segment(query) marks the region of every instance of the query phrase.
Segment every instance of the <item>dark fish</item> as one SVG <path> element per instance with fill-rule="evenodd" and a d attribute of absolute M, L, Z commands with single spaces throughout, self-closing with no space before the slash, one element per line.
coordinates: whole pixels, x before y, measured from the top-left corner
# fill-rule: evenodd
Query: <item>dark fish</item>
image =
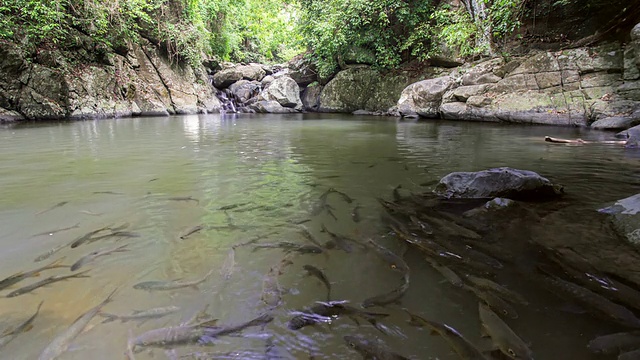
<path fill-rule="evenodd" d="M 278 280 L 278 276 L 284 272 L 284 268 L 292 264 L 293 264 L 286 255 L 279 263 L 271 267 L 267 274 L 263 277 L 261 299 L 265 304 L 271 308 L 274 308 L 280 305 L 282 301 L 282 295 L 283 291 Z"/>
<path fill-rule="evenodd" d="M 328 175 L 326 176 L 318 177 L 318 179 L 331 179 L 338 178 L 341 176 L 337 175 Z"/>
<path fill-rule="evenodd" d="M 60 202 L 47 209 L 41 211 L 35 214 L 36 215 L 40 215 L 47 212 L 51 211 L 59 207 L 61 207 L 69 203 L 67 202 L 69 201 L 62 201 L 64 202 Z"/>
<path fill-rule="evenodd" d="M 630 332 L 616 333 L 597 337 L 589 342 L 587 348 L 594 353 L 606 355 L 616 355 L 625 352 L 640 348 L 640 331 Z"/>
<path fill-rule="evenodd" d="M 203 324 L 178 326 L 162 328 L 151 330 L 144 333 L 129 342 L 128 347 L 135 352 L 136 347 L 174 347 L 178 345 L 197 343 L 206 343 L 210 342 L 217 337 L 228 335 L 239 332 L 249 327 L 263 325 L 272 321 L 273 317 L 268 314 L 264 314 L 248 322 L 235 325 L 219 326 L 213 326 L 209 325 L 213 321 L 209 321 Z"/>
<path fill-rule="evenodd" d="M 427 262 L 447 280 L 451 284 L 458 287 L 463 287 L 464 283 L 460 277 L 452 270 L 446 266 L 441 265 L 432 259 L 427 257 Z"/>
<path fill-rule="evenodd" d="M 372 168 L 376 166 L 378 164 L 376 163 L 369 165 L 368 168 Z"/>
<path fill-rule="evenodd" d="M 334 193 L 336 193 L 341 196 L 342 199 L 346 202 L 350 204 L 354 201 L 354 200 L 345 193 L 337 190 L 333 188 L 330 188 L 329 190 Z"/>
<path fill-rule="evenodd" d="M 251 245 L 257 242 L 262 239 L 266 238 L 270 236 L 278 233 L 278 231 L 273 231 L 273 232 L 266 234 L 257 236 L 251 239 L 244 242 L 233 245 L 232 248 L 236 248 L 244 246 Z"/>
<path fill-rule="evenodd" d="M 99 257 L 104 256 L 111 254 L 115 252 L 120 252 L 129 251 L 125 248 L 129 245 L 123 245 L 115 248 L 102 249 L 92 252 L 84 256 L 71 266 L 71 271 L 75 271 L 79 269 L 83 266 Z"/>
<path fill-rule="evenodd" d="M 362 355 L 363 359 L 368 360 L 411 360 L 408 358 L 393 352 L 385 345 L 382 344 L 379 340 L 373 341 L 360 336 L 344 336 L 343 338 L 348 345 Z"/>
<path fill-rule="evenodd" d="M 469 286 L 465 286 L 465 288 L 473 292 L 477 297 L 483 301 L 493 310 L 497 313 L 508 317 L 512 319 L 517 319 L 518 315 L 515 309 L 509 304 L 501 298 L 493 293 L 480 290 Z"/>
<path fill-rule="evenodd" d="M 502 319 L 486 306 L 479 302 L 479 313 L 483 332 L 491 337 L 492 341 L 502 353 L 512 359 L 524 359 L 533 360 L 533 356 L 532 352 L 527 345 Z"/>
<path fill-rule="evenodd" d="M 5 346 L 14 339 L 20 334 L 29 331 L 33 327 L 32 323 L 38 315 L 40 311 L 43 301 L 41 301 L 37 308 L 36 312 L 29 318 L 19 325 L 13 329 L 7 330 L 2 334 L 0 336 L 0 349 Z"/>
<path fill-rule="evenodd" d="M 187 202 L 192 201 L 196 202 L 196 204 L 199 204 L 199 200 L 190 196 L 186 196 L 188 197 L 171 197 L 167 198 L 167 200 L 174 201 L 183 201 Z"/>
<path fill-rule="evenodd" d="M 91 231 L 82 236 L 79 237 L 70 243 L 70 248 L 75 248 L 92 239 L 94 235 L 95 235 L 101 232 L 109 230 L 113 232 L 114 230 L 110 227 L 113 225 L 107 225 L 107 226 Z"/>
<path fill-rule="evenodd" d="M 394 201 L 399 201 L 403 198 L 402 197 L 399 192 L 399 189 L 403 187 L 402 186 L 401 184 L 394 188 L 392 193 Z"/>
<path fill-rule="evenodd" d="M 250 202 L 246 202 L 244 203 L 240 203 L 223 206 L 217 209 L 218 210 L 227 211 L 225 210 L 230 210 L 243 206 L 250 204 Z"/>
<path fill-rule="evenodd" d="M 617 359 L 620 360 L 636 360 L 640 359 L 640 349 L 636 349 L 636 350 L 631 351 L 620 354 Z"/>
<path fill-rule="evenodd" d="M 433 230 L 431 226 L 427 223 L 419 219 L 416 216 L 412 215 L 410 217 L 411 222 L 420 228 L 420 229 L 423 233 L 427 235 L 431 235 L 433 234 Z"/>
<path fill-rule="evenodd" d="M 10 293 L 5 297 L 14 297 L 22 295 L 30 292 L 41 287 L 57 282 L 62 281 L 73 278 L 85 278 L 90 276 L 84 275 L 88 270 L 77 274 L 61 276 L 62 275 L 55 275 L 32 284 L 21 288 Z"/>
<path fill-rule="evenodd" d="M 331 287 L 331 285 L 329 281 L 323 272 L 319 269 L 311 265 L 305 265 L 304 264 L 303 269 L 307 271 L 308 275 L 317 277 L 326 287 L 327 289 L 327 301 L 330 301 Z"/>
<path fill-rule="evenodd" d="M 203 225 L 197 225 L 187 230 L 184 234 L 180 236 L 180 239 L 185 239 L 191 235 L 204 229 Z"/>
<path fill-rule="evenodd" d="M 33 235 L 32 236 L 32 237 L 36 237 L 45 235 L 49 235 L 50 236 L 57 233 L 74 229 L 79 227 L 79 223 L 77 223 L 74 225 L 69 227 L 61 228 L 40 233 Z"/>
<path fill-rule="evenodd" d="M 135 289 L 151 291 L 158 290 L 172 290 L 181 288 L 192 287 L 196 287 L 200 284 L 206 281 L 212 274 L 214 270 L 213 269 L 206 273 L 202 278 L 190 281 L 175 280 L 173 281 L 148 281 L 135 284 L 133 287 Z"/>
<path fill-rule="evenodd" d="M 292 330 L 297 330 L 303 327 L 316 324 L 322 322 L 327 322 L 338 316 L 347 316 L 351 317 L 355 316 L 360 317 L 370 322 L 375 326 L 377 319 L 383 318 L 389 316 L 389 314 L 368 312 L 346 305 L 346 301 L 332 301 L 328 302 L 318 302 L 309 309 L 299 313 L 288 322 L 287 327 Z"/>
<path fill-rule="evenodd" d="M 347 238 L 341 235 L 336 234 L 331 232 L 326 228 L 324 224 L 322 224 L 321 227 L 323 231 L 330 235 L 332 239 L 324 247 L 331 248 L 336 246 L 347 253 L 351 253 L 353 250 L 353 246 L 348 242 L 353 240 Z"/>
<path fill-rule="evenodd" d="M 151 182 L 156 181 L 160 178 L 153 178 L 148 181 L 149 182 Z"/>
<path fill-rule="evenodd" d="M 316 246 L 310 245 L 301 245 L 289 242 L 278 242 L 280 243 L 271 244 L 267 243 L 263 244 L 259 244 L 254 247 L 254 251 L 258 249 L 265 248 L 278 248 L 285 249 L 285 252 L 290 253 L 290 252 L 307 253 L 312 253 L 317 254 L 323 252 L 322 248 Z"/>
<path fill-rule="evenodd" d="M 482 353 L 470 342 L 455 329 L 448 325 L 434 321 L 428 320 L 413 314 L 405 309 L 405 311 L 409 314 L 410 318 L 409 323 L 415 326 L 427 326 L 434 332 L 438 334 L 444 338 L 455 352 L 464 360 L 486 360 L 490 359 Z"/>
<path fill-rule="evenodd" d="M 95 191 L 97 192 L 93 192 L 93 194 L 101 194 L 118 195 L 123 195 L 125 194 L 120 192 L 106 191 Z"/>
<path fill-rule="evenodd" d="M 302 233 L 305 238 L 315 245 L 319 247 L 321 247 L 323 246 L 304 225 L 300 227 Z"/>
<path fill-rule="evenodd" d="M 387 293 L 365 299 L 362 303 L 362 307 L 365 308 L 376 306 L 383 306 L 394 303 L 399 303 L 400 300 L 404 295 L 408 289 L 409 285 L 409 281 L 405 281 L 401 286 Z"/>
<path fill-rule="evenodd" d="M 550 287 L 554 293 L 571 301 L 575 301 L 582 306 L 591 310 L 597 315 L 601 316 L 604 319 L 612 320 L 624 326 L 635 328 L 640 328 L 640 321 L 633 312 L 622 306 L 612 302 L 604 297 L 589 290 L 572 283 L 556 277 L 545 277 L 545 283 Z"/>
<path fill-rule="evenodd" d="M 351 217 L 353 221 L 357 223 L 361 221 L 361 217 L 359 211 L 359 210 L 361 207 L 358 203 L 353 209 L 351 213 Z"/>
<path fill-rule="evenodd" d="M 106 313 L 100 313 L 100 317 L 101 316 L 105 318 L 104 323 L 120 320 L 122 323 L 130 321 L 136 321 L 140 320 L 145 321 L 150 319 L 154 319 L 163 317 L 176 312 L 180 310 L 180 308 L 175 306 L 169 306 L 167 307 L 162 307 L 139 311 L 135 311 L 128 315 L 118 315 Z"/>
<path fill-rule="evenodd" d="M 65 352 L 71 343 L 77 336 L 83 332 L 89 323 L 111 299 L 117 289 L 116 289 L 102 302 L 95 307 L 89 310 L 78 318 L 74 322 L 70 327 L 59 335 L 47 346 L 38 359 L 39 360 L 52 360 L 57 358 Z"/>
<path fill-rule="evenodd" d="M 51 269 L 58 268 L 65 268 L 70 266 L 60 264 L 64 257 L 40 268 L 25 272 L 19 272 L 8 277 L 0 281 L 0 291 L 19 282 L 25 279 L 30 277 L 39 275 L 40 272 Z"/>
<path fill-rule="evenodd" d="M 504 299 L 513 303 L 518 303 L 524 305 L 528 305 L 528 301 L 521 295 L 498 284 L 488 279 L 482 278 L 477 277 L 469 274 L 470 275 L 466 275 L 466 279 L 472 283 L 478 288 L 492 292 L 498 295 Z"/>
<path fill-rule="evenodd" d="M 373 248 L 380 258 L 381 258 L 388 263 L 390 268 L 394 270 L 397 270 L 404 274 L 409 273 L 409 268 L 405 261 L 399 256 L 392 252 L 386 248 L 380 245 L 371 239 L 366 242 L 371 248 Z"/>

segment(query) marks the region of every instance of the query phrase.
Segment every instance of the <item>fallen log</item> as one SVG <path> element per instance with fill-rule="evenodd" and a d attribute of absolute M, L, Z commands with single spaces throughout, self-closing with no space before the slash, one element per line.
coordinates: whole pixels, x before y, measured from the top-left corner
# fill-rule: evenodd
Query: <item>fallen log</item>
<path fill-rule="evenodd" d="M 576 144 L 595 144 L 593 143 L 602 144 L 617 144 L 624 145 L 628 142 L 625 140 L 612 140 L 606 141 L 608 140 L 596 141 L 587 141 L 579 138 L 577 139 L 566 139 L 550 137 L 551 136 L 545 136 L 545 141 L 553 143 Z"/>

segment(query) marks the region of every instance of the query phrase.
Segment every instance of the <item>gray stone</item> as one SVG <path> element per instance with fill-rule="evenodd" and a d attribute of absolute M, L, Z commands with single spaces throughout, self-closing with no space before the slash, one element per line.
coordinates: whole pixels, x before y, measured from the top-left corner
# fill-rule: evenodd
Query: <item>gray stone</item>
<path fill-rule="evenodd" d="M 640 246 L 640 194 L 637 194 L 617 201 L 613 204 L 597 210 L 601 213 L 609 214 L 609 218 L 615 230 L 622 239 L 635 246 Z"/>
<path fill-rule="evenodd" d="M 640 124 L 640 118 L 620 117 L 608 117 L 598 120 L 592 124 L 591 123 L 591 128 L 595 129 L 604 130 L 615 130 L 626 129 Z"/>
<path fill-rule="evenodd" d="M 214 74 L 213 77 L 214 86 L 217 88 L 222 89 L 226 88 L 235 82 L 243 79 L 243 74 L 239 70 L 234 67 L 230 68 L 224 69 Z"/>
<path fill-rule="evenodd" d="M 483 84 L 481 85 L 462 86 L 454 89 L 452 94 L 454 98 L 458 101 L 462 102 L 466 102 L 469 97 L 473 96 L 480 95 L 486 92 L 489 85 Z"/>
<path fill-rule="evenodd" d="M 241 106 L 247 103 L 250 99 L 259 94 L 261 87 L 261 83 L 257 81 L 241 80 L 234 83 L 228 88 L 236 99 L 237 103 Z"/>
<path fill-rule="evenodd" d="M 636 51 L 633 45 L 629 45 L 624 53 L 624 70 L 623 79 L 627 81 L 632 80 L 636 80 L 640 79 L 640 70 L 637 64 L 636 57 Z"/>
<path fill-rule="evenodd" d="M 453 80 L 448 76 L 433 79 L 425 80 L 410 85 L 403 90 L 397 104 L 399 112 L 404 116 L 417 114 L 426 118 L 433 118 L 439 116 L 439 108 L 444 94 L 453 84 Z"/>
<path fill-rule="evenodd" d="M 467 99 L 466 103 L 470 106 L 479 108 L 491 105 L 493 100 L 489 97 L 483 96 L 471 96 Z"/>
<path fill-rule="evenodd" d="M 640 41 L 640 23 L 637 23 L 632 29 L 630 33 L 630 36 L 633 41 Z"/>
<path fill-rule="evenodd" d="M 269 101 L 273 100 L 278 102 L 280 105 L 298 110 L 302 110 L 302 102 L 300 96 L 300 89 L 296 82 L 291 78 L 287 76 L 283 76 L 276 79 L 265 89 L 260 94 L 260 98 Z"/>
<path fill-rule="evenodd" d="M 434 191 L 437 195 L 449 198 L 489 198 L 502 197 L 511 199 L 532 200 L 540 201 L 560 197 L 563 192 L 562 187 L 553 184 L 547 179 L 532 171 L 514 169 L 505 167 L 475 172 L 454 172 L 442 178 Z"/>
<path fill-rule="evenodd" d="M 267 75 L 261 80 L 261 84 L 264 86 L 266 86 L 275 80 L 275 78 L 271 75 Z"/>
<path fill-rule="evenodd" d="M 296 110 L 288 107 L 284 107 L 278 102 L 274 100 L 267 101 L 261 100 L 263 101 L 258 101 L 250 105 L 249 108 L 259 113 L 274 113 L 278 114 L 293 113 L 297 113 Z"/>
<path fill-rule="evenodd" d="M 22 115 L 17 112 L 12 110 L 8 110 L 0 107 L 0 123 L 11 122 L 22 120 L 25 118 Z"/>
<path fill-rule="evenodd" d="M 314 112 L 318 111 L 320 103 L 320 96 L 323 87 L 318 84 L 313 86 L 309 86 L 303 91 L 302 98 L 303 110 L 307 111 Z"/>
<path fill-rule="evenodd" d="M 621 85 L 616 88 L 615 92 L 625 99 L 633 101 L 640 101 L 640 81 L 628 81 Z"/>

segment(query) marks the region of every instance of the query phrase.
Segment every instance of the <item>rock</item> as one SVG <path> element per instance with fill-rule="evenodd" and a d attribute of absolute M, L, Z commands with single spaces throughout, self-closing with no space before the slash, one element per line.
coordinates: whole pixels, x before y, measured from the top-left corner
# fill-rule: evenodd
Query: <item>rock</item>
<path fill-rule="evenodd" d="M 640 41 L 640 23 L 637 23 L 632 29 L 630 33 L 630 36 L 633 41 Z"/>
<path fill-rule="evenodd" d="M 237 81 L 243 79 L 243 75 L 237 68 L 233 67 L 231 68 L 225 69 L 218 72 L 213 75 L 213 82 L 215 87 L 221 89 L 226 88 Z"/>
<path fill-rule="evenodd" d="M 284 107 L 274 100 L 268 101 L 262 100 L 250 105 L 249 108 L 259 113 L 274 113 L 278 114 L 291 113 L 297 113 L 296 110 L 288 107 Z"/>
<path fill-rule="evenodd" d="M 316 81 L 317 81 L 317 69 L 314 63 L 307 59 L 303 57 L 299 58 L 296 58 L 290 61 L 287 66 L 289 70 L 288 75 L 301 87 L 306 86 Z"/>
<path fill-rule="evenodd" d="M 378 111 L 385 112 L 391 107 L 395 106 L 404 88 L 418 79 L 432 76 L 430 72 L 419 73 L 404 71 L 382 74 L 378 71 L 366 65 L 360 65 L 351 67 L 338 73 L 323 89 L 321 94 L 319 111 L 326 112 L 350 113 L 356 110 Z M 432 72 L 436 70 L 432 69 L 428 70 Z"/>
<path fill-rule="evenodd" d="M 275 80 L 275 78 L 271 75 L 267 75 L 261 80 L 261 84 L 264 86 L 266 86 Z"/>
<path fill-rule="evenodd" d="M 505 209 L 512 208 L 519 204 L 515 201 L 510 199 L 504 198 L 494 198 L 483 205 L 479 207 L 469 210 L 463 213 L 463 217 L 474 217 L 485 214 L 490 211 L 494 212 Z"/>
<path fill-rule="evenodd" d="M 278 102 L 281 106 L 291 108 L 298 110 L 302 110 L 302 102 L 300 98 L 300 90 L 296 82 L 291 78 L 287 76 L 283 76 L 276 79 L 265 89 L 260 94 L 260 98 L 269 101 L 273 100 Z"/>
<path fill-rule="evenodd" d="M 417 114 L 422 117 L 431 118 L 439 117 L 439 107 L 444 94 L 453 84 L 453 80 L 448 76 L 422 81 L 410 85 L 403 90 L 397 104 L 399 112 L 404 116 Z"/>
<path fill-rule="evenodd" d="M 628 129 L 627 132 L 628 139 L 626 145 L 625 143 L 625 147 L 630 148 L 640 148 L 640 125 Z"/>
<path fill-rule="evenodd" d="M 640 117 L 636 118 L 624 117 L 608 117 L 598 120 L 592 124 L 591 123 L 591 128 L 595 129 L 604 130 L 614 130 L 627 129 L 636 125 L 640 125 Z"/>
<path fill-rule="evenodd" d="M 5 109 L 0 107 L 0 123 L 11 122 L 22 120 L 25 118 L 22 115 L 15 111 Z"/>
<path fill-rule="evenodd" d="M 463 68 L 464 74 L 463 73 L 460 80 L 463 86 L 476 85 L 490 83 L 496 83 L 502 79 L 502 77 L 493 72 L 501 73 L 499 71 L 504 65 L 504 60 L 501 58 L 496 58 L 476 64 L 473 64 L 469 69 Z"/>
<path fill-rule="evenodd" d="M 304 89 L 302 96 L 303 111 L 317 112 L 319 108 L 320 102 L 320 95 L 322 91 L 322 86 L 318 84 L 314 85 L 310 85 Z"/>
<path fill-rule="evenodd" d="M 636 194 L 636 195 L 623 199 L 617 201 L 612 205 L 599 209 L 598 212 L 608 214 L 614 229 L 622 239 L 635 246 L 640 246 L 640 194 Z"/>
<path fill-rule="evenodd" d="M 257 81 L 240 80 L 240 81 L 233 83 L 228 89 L 232 94 L 236 101 L 239 106 L 242 106 L 248 102 L 252 98 L 258 95 L 260 91 L 261 87 L 261 83 Z"/>
<path fill-rule="evenodd" d="M 452 58 L 447 57 L 438 55 L 434 55 L 436 56 L 429 57 L 427 61 L 428 61 L 431 66 L 447 68 L 452 68 L 460 66 L 464 64 L 464 63 Z"/>
<path fill-rule="evenodd" d="M 477 172 L 454 172 L 441 179 L 434 191 L 437 195 L 449 198 L 484 198 L 501 197 L 519 200 L 545 200 L 561 196 L 563 192 L 561 187 L 553 184 L 547 179 L 534 172 L 503 167 L 504 168 L 495 168 Z"/>

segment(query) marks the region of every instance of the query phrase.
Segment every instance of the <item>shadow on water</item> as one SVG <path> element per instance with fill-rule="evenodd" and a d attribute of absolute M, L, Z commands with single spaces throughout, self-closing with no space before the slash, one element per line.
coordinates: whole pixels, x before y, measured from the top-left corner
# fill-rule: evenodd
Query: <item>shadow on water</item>
<path fill-rule="evenodd" d="M 72 340 L 61 359 L 121 359 L 129 342 L 137 342 L 135 358 L 358 359 L 358 351 L 391 351 L 413 359 L 457 359 L 457 355 L 442 337 L 429 335 L 428 327 L 414 327 L 405 309 L 427 320 L 444 323 L 456 329 L 472 344 L 485 350 L 488 339 L 482 338 L 478 303 L 487 301 L 532 351 L 536 359 L 615 359 L 616 355 L 598 356 L 586 349 L 593 337 L 634 328 L 633 323 L 601 300 L 581 301 L 558 295 L 569 286 L 556 280 L 570 281 L 612 300 L 617 294 L 609 290 L 640 282 L 630 270 L 640 264 L 637 252 L 616 239 L 604 216 L 593 210 L 602 204 L 634 194 L 639 183 L 638 157 L 616 146 L 567 147 L 544 143 L 544 135 L 598 139 L 609 134 L 576 129 L 445 122 L 415 123 L 376 118 L 325 115 L 203 116 L 125 119 L 7 128 L 0 132 L 0 268 L 1 277 L 36 268 L 59 258 L 70 265 L 89 253 L 126 245 L 128 251 L 100 256 L 87 265 L 89 277 L 59 282 L 15 298 L 0 298 L 0 333 L 32 315 L 39 302 L 44 299 L 43 311 L 34 321 L 32 330 L 20 334 L 0 351 L 11 359 L 33 359 L 80 315 L 100 302 L 117 286 L 120 290 L 103 311 L 122 316 L 173 305 L 180 310 L 154 318 L 103 323 L 97 316 L 86 331 Z M 485 202 L 446 202 L 429 195 L 437 180 L 452 171 L 472 171 L 505 165 L 535 171 L 566 187 L 567 195 L 558 202 L 528 203 L 495 212 L 465 213 Z M 207 314 L 220 320 L 194 342 L 165 337 L 164 346 L 144 346 L 140 340 L 155 328 L 196 325 Z M 269 312 L 273 321 L 215 337 L 214 332 L 255 318 Z M 489 279 L 510 291 L 505 304 L 471 279 Z M 68 275 L 69 269 L 50 269 L 1 291 L 0 295 L 53 275 Z M 290 321 L 299 315 L 318 323 L 292 331 Z M 160 282 L 167 290 L 140 290 L 133 285 L 150 281 Z M 329 283 L 332 302 L 327 303 L 327 284 L 318 275 L 309 276 L 311 266 L 321 272 Z M 615 301 L 637 311 L 632 293 Z M 80 246 L 69 248 L 71 242 L 103 227 Z M 61 248 L 48 259 L 34 264 L 34 258 L 55 248 Z M 451 270 L 470 288 L 451 284 Z M 379 305 L 363 308 L 373 297 Z"/>

